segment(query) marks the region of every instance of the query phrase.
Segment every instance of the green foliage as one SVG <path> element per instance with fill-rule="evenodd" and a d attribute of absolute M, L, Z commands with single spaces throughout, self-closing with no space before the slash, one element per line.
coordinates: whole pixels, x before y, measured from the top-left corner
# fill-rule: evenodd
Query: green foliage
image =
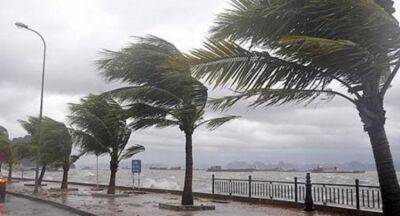
<path fill-rule="evenodd" d="M 44 117 L 41 123 L 41 143 L 38 142 L 39 136 L 38 132 L 39 124 L 39 118 L 35 117 L 29 117 L 27 121 L 19 120 L 21 126 L 29 133 L 31 137 L 28 151 L 31 158 L 35 158 L 39 157 L 39 160 L 42 165 L 54 165 L 68 163 L 71 154 L 72 148 L 72 142 L 71 137 L 67 128 L 64 123 L 58 122 L 48 117 Z"/>
<path fill-rule="evenodd" d="M 108 96 L 89 95 L 81 100 L 79 104 L 70 104 L 70 109 L 71 113 L 68 117 L 70 122 L 74 127 L 71 131 L 74 140 L 81 149 L 82 153 L 94 154 L 98 156 L 104 154 L 108 154 L 118 161 L 126 158 L 126 155 L 133 155 L 133 149 L 138 148 L 145 150 L 142 146 L 134 146 L 124 152 L 131 135 L 131 130 L 127 125 L 125 113 L 119 103 Z"/>
<path fill-rule="evenodd" d="M 398 21 L 391 15 L 391 10 L 387 7 L 381 8 L 383 1 L 375 2 L 371 0 L 339 0 L 335 1 L 323 0 L 272 0 L 268 1 L 260 0 L 232 0 L 233 9 L 227 10 L 219 16 L 215 26 L 212 30 L 212 39 L 205 44 L 205 49 L 193 51 L 189 61 L 194 65 L 193 69 L 197 78 L 204 78 L 216 86 L 229 85 L 238 91 L 238 95 L 223 99 L 218 102 L 226 101 L 225 106 L 240 98 L 249 98 L 249 95 L 260 97 L 258 101 L 267 105 L 294 102 L 312 101 L 320 95 L 325 94 L 341 96 L 355 103 L 364 95 L 376 100 L 383 97 L 398 68 L 391 71 L 391 65 L 399 64 L 400 44 L 400 30 Z M 348 89 L 349 94 L 332 91 L 330 85 L 336 82 Z M 391 5 L 390 1 L 385 1 L 387 6 Z"/>
<path fill-rule="evenodd" d="M 388 13 L 393 14 L 395 12 L 394 5 L 394 1 L 392 0 L 376 0 L 374 1 L 388 12 Z"/>
<path fill-rule="evenodd" d="M 125 150 L 125 153 L 120 157 L 123 159 L 128 159 L 139 153 L 146 150 L 145 149 L 143 146 L 139 145 L 134 145 Z"/>
<path fill-rule="evenodd" d="M 27 145 L 24 143 L 14 142 L 14 140 L 10 141 L 8 131 L 4 127 L 0 126 L 0 152 L 4 153 L 5 159 L 5 163 L 9 164 L 14 165 L 18 164 L 22 159 L 28 157 L 27 150 L 28 152 Z"/>
<path fill-rule="evenodd" d="M 103 59 L 98 61 L 99 69 L 101 73 L 107 80 L 114 81 L 120 81 L 129 85 L 126 87 L 114 90 L 108 93 L 128 103 L 127 108 L 126 115 L 132 118 L 133 122 L 129 125 L 136 130 L 154 126 L 159 127 L 179 126 L 180 129 L 186 133 L 193 133 L 194 129 L 203 122 L 204 109 L 206 105 L 208 96 L 207 89 L 201 82 L 192 77 L 187 57 L 183 54 L 172 44 L 160 38 L 154 36 L 138 37 L 137 42 L 131 44 L 118 52 L 108 51 L 103 51 Z M 212 128 L 222 124 L 221 118 L 219 123 L 215 120 Z M 234 118 L 230 116 L 229 120 Z"/>

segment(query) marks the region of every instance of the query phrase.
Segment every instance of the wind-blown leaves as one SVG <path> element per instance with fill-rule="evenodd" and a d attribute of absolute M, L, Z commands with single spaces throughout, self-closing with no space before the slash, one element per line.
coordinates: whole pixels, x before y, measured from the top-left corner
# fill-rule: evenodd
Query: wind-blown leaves
<path fill-rule="evenodd" d="M 137 145 L 132 146 L 125 150 L 124 154 L 120 157 L 123 159 L 128 159 L 141 152 L 145 151 L 145 148 L 143 146 L 139 145 L 135 144 Z"/>
<path fill-rule="evenodd" d="M 235 119 L 239 118 L 238 116 L 234 116 L 230 115 L 232 116 L 227 116 L 223 117 L 215 118 L 207 120 L 198 124 L 197 127 L 203 126 L 204 125 L 210 130 L 214 130 L 226 123 Z"/>
<path fill-rule="evenodd" d="M 391 15 L 391 2 L 367 0 L 340 0 L 336 1 L 324 0 L 271 0 L 267 1 L 251 0 L 232 0 L 233 8 L 222 13 L 218 18 L 216 24 L 212 30 L 212 40 L 206 43 L 204 49 L 193 51 L 189 61 L 193 64 L 194 75 L 198 78 L 204 78 L 215 86 L 229 85 L 240 92 L 252 90 L 268 89 L 272 90 L 279 89 L 292 96 L 283 98 L 269 97 L 272 101 L 268 102 L 264 100 L 266 104 L 312 101 L 322 91 L 328 91 L 332 83 L 336 82 L 347 88 L 349 93 L 337 94 L 353 101 L 359 99 L 364 95 L 379 95 L 379 91 L 385 92 L 392 76 L 390 66 L 399 62 L 400 44 L 400 30 L 398 21 Z M 230 97 L 229 102 L 235 101 L 235 97 Z M 294 95 L 293 91 L 301 92 Z"/>
<path fill-rule="evenodd" d="M 160 128 L 164 128 L 174 126 L 178 126 L 180 125 L 178 121 L 174 120 L 171 120 L 163 118 L 143 118 L 137 117 L 137 118 L 133 120 L 134 121 L 130 123 L 130 127 L 134 130 L 137 130 L 144 129 L 155 126 L 155 127 Z"/>
<path fill-rule="evenodd" d="M 114 159 L 118 160 L 113 163 L 117 163 L 124 158 L 121 157 L 122 152 L 127 145 L 132 132 L 127 123 L 126 111 L 121 106 L 118 102 L 108 95 L 90 95 L 80 100 L 82 102 L 78 104 L 70 104 L 71 114 L 67 117 L 74 128 L 71 130 L 74 140 L 81 149 L 82 153 L 92 153 L 98 156 L 107 153 Z"/>
<path fill-rule="evenodd" d="M 208 97 L 208 89 L 198 80 L 192 77 L 187 56 L 178 51 L 174 45 L 160 38 L 153 36 L 148 36 L 139 39 L 134 43 L 118 52 L 113 52 L 109 51 L 105 53 L 103 58 L 98 62 L 101 73 L 108 81 L 116 80 L 128 83 L 130 86 L 125 87 L 105 93 L 116 97 L 121 101 L 127 103 L 126 115 L 132 118 L 130 125 L 131 129 L 138 130 L 154 126 L 161 128 L 173 126 L 178 126 L 183 131 L 192 133 L 197 123 L 203 120 L 203 116 Z"/>
<path fill-rule="evenodd" d="M 234 9 L 228 10 L 219 16 L 215 26 L 212 30 L 214 39 L 227 39 L 250 42 L 254 46 L 269 47 L 276 44 L 283 36 L 292 35 L 304 35 L 336 40 L 349 40 L 361 46 L 371 48 L 367 50 L 372 50 L 380 47 L 389 52 L 399 48 L 398 44 L 400 39 L 398 23 L 392 16 L 372 0 L 299 0 L 295 1 L 289 0 L 272 0 L 268 1 L 250 0 L 234 0 L 233 3 Z"/>
<path fill-rule="evenodd" d="M 220 98 L 210 100 L 210 107 L 215 110 L 220 110 L 224 111 L 230 108 L 234 105 L 241 100 L 251 100 L 250 106 L 254 107 L 261 106 L 278 105 L 291 102 L 300 103 L 311 103 L 314 99 L 323 95 L 327 96 L 325 100 L 331 100 L 336 96 L 340 96 L 354 103 L 354 101 L 343 94 L 329 89 L 323 90 L 298 90 L 276 89 L 254 89 L 249 91 L 239 92 L 234 95 L 227 96 Z"/>
<path fill-rule="evenodd" d="M 215 42 L 211 41 L 205 44 L 205 49 L 197 50 L 193 51 L 190 60 L 193 65 L 193 70 L 196 77 L 205 79 L 216 86 L 223 85 L 230 83 L 232 87 L 239 89 L 262 88 L 270 88 L 277 84 L 284 86 L 295 88 L 323 88 L 333 79 L 335 74 L 330 74 L 326 71 L 321 71 L 309 65 L 304 65 L 274 56 L 267 52 L 260 52 L 256 51 L 250 52 L 234 43 L 225 41 Z"/>

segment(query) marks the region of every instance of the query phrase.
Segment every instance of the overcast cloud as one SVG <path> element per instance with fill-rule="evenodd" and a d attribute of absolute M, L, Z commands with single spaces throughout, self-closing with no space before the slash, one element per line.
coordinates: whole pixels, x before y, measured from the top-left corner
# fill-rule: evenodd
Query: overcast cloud
<path fill-rule="evenodd" d="M 25 132 L 16 121 L 38 113 L 42 46 L 38 37 L 29 32 L 15 28 L 14 23 L 18 21 L 26 23 L 43 34 L 48 44 L 47 74 L 46 79 L 45 115 L 64 122 L 67 113 L 67 103 L 76 102 L 85 94 L 102 92 L 115 86 L 104 82 L 97 74 L 94 63 L 101 48 L 117 50 L 132 40 L 129 36 L 142 36 L 148 34 L 153 34 L 168 40 L 184 51 L 199 47 L 204 40 L 216 14 L 229 5 L 226 0 L 127 0 L 110 1 L 104 0 L 44 0 L 40 1 L 28 0 L 0 0 L 0 124 L 7 128 L 12 137 L 24 136 Z M 196 164 L 223 164 L 233 160 L 273 162 L 283 161 L 304 163 L 319 162 L 346 162 L 350 161 L 371 162 L 373 159 L 367 135 L 363 132 L 361 123 L 355 108 L 339 98 L 331 102 L 314 104 L 308 107 L 301 106 L 262 108 L 251 110 L 246 107 L 246 103 L 242 103 L 229 112 L 243 116 L 241 120 L 236 120 L 211 133 L 204 129 L 197 131 L 194 138 L 194 155 Z M 146 152 L 140 156 L 147 163 L 162 163 L 183 164 L 184 152 L 184 135 L 176 128 L 160 130 L 152 129 L 134 133 L 130 143 L 140 143 L 146 147 Z M 400 90 L 400 81 L 397 77 L 386 101 L 387 117 L 387 130 L 395 160 L 400 161 Z M 80 164 L 90 162 L 91 157 L 81 160 Z M 216 90 L 211 94 L 218 95 L 222 91 Z M 396 6 L 400 11 L 400 3 Z"/>

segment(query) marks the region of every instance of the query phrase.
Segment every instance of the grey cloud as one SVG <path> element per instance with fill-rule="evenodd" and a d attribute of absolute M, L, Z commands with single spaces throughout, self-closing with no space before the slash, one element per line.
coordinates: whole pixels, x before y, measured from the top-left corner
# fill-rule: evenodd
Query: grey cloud
<path fill-rule="evenodd" d="M 228 5 L 226 0 L 149 0 L 145 1 L 137 0 L 103 1 L 95 0 L 81 1 L 77 0 L 65 1 L 22 1 L 2 0 L 0 4 L 0 92 L 0 124 L 8 128 L 12 136 L 21 136 L 25 134 L 16 121 L 38 113 L 41 64 L 41 46 L 39 38 L 31 33 L 14 28 L 13 22 L 23 21 L 42 32 L 49 44 L 46 83 L 45 114 L 63 122 L 68 111 L 66 103 L 75 102 L 81 97 L 91 92 L 95 93 L 114 88 L 119 85 L 104 82 L 96 71 L 95 62 L 101 49 L 117 50 L 133 39 L 129 36 L 154 34 L 167 39 L 184 51 L 201 46 L 214 19 L 216 14 Z M 300 105 L 251 109 L 247 107 L 248 102 L 242 102 L 226 113 L 239 115 L 243 117 L 211 132 L 203 128 L 194 133 L 194 146 L 196 163 L 224 164 L 231 160 L 240 160 L 274 162 L 286 160 L 292 162 L 330 162 L 356 160 L 363 161 L 373 161 L 368 139 L 362 129 L 362 125 L 354 106 L 338 98 L 329 103 L 319 102 L 306 107 Z M 184 159 L 184 135 L 176 128 L 162 130 L 156 129 L 134 132 L 130 142 L 146 145 L 147 151 L 139 156 L 147 162 L 181 163 Z M 397 111 L 400 106 L 400 79 L 396 78 L 395 82 L 387 97 L 387 130 L 395 159 L 400 160 L 400 115 Z M 229 90 L 216 89 L 209 94 L 214 97 L 229 94 Z M 94 158 L 88 157 L 79 163 L 86 163 Z M 213 118 L 221 113 L 210 113 Z"/>

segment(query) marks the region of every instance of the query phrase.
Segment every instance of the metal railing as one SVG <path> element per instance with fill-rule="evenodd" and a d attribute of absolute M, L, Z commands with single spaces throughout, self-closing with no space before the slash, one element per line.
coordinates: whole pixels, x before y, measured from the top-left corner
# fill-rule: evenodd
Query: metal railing
<path fill-rule="evenodd" d="M 212 174 L 212 193 L 234 196 L 242 196 L 273 200 L 286 201 L 300 203 L 305 203 L 306 198 L 307 184 L 304 182 L 299 182 L 296 176 L 293 181 L 273 181 L 253 179 L 250 175 L 248 179 L 236 179 L 216 178 Z M 310 183 L 311 191 L 310 195 L 313 203 L 323 205 L 339 207 L 352 208 L 359 210 L 367 210 L 380 211 L 382 208 L 382 200 L 379 186 L 374 186 L 360 185 L 358 179 L 356 179 L 354 184 L 339 184 L 317 183 Z"/>

